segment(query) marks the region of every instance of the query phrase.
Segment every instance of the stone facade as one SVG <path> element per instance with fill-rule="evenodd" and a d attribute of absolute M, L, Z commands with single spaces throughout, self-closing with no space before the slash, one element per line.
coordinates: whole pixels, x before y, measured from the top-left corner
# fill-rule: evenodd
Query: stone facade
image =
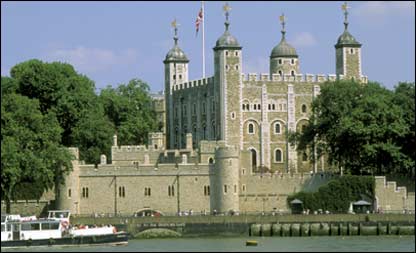
<path fill-rule="evenodd" d="M 301 131 L 311 115 L 311 103 L 320 91 L 320 84 L 338 79 L 355 78 L 365 84 L 368 78 L 361 75 L 361 47 L 356 45 L 352 54 L 347 45 L 336 44 L 336 74 L 329 75 L 300 74 L 300 60 L 295 51 L 283 38 L 280 44 L 274 48 L 270 60 L 270 74 L 244 74 L 242 65 L 243 49 L 230 33 L 227 13 L 226 30 L 218 40 L 214 49 L 214 76 L 188 81 L 189 61 L 178 45 L 177 28 L 175 28 L 175 44 L 164 59 L 165 75 L 165 86 L 164 97 L 155 97 L 155 106 L 164 125 L 162 133 L 150 133 L 148 146 L 118 146 L 115 135 L 111 153 L 111 165 L 104 156 L 99 165 L 83 165 L 78 159 L 78 149 L 72 149 L 77 158 L 73 161 L 74 169 L 66 179 L 66 183 L 58 189 L 58 208 L 67 209 L 76 214 L 103 213 L 117 213 L 132 214 L 144 209 L 158 210 L 163 213 L 175 213 L 191 209 L 196 212 L 227 212 L 231 210 L 243 212 L 280 210 L 289 210 L 286 201 L 288 195 L 301 190 L 314 190 L 329 180 L 331 169 L 323 159 L 312 164 L 307 160 L 310 152 L 300 155 L 287 141 L 287 131 Z M 379 205 L 386 205 L 385 200 L 380 198 Z"/>

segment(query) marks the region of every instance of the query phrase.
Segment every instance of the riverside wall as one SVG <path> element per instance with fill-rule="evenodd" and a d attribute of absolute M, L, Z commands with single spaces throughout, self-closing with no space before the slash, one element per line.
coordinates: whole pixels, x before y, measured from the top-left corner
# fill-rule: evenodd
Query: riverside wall
<path fill-rule="evenodd" d="M 148 217 L 71 217 L 71 224 L 114 224 L 120 229 L 127 230 L 132 236 L 148 229 L 159 228 L 169 229 L 188 237 L 197 236 L 212 236 L 225 235 L 236 236 L 240 235 L 253 236 L 300 236 L 329 235 L 372 235 L 395 234 L 397 235 L 414 234 L 415 218 L 414 214 L 340 214 L 318 215 L 285 215 L 267 216 L 255 215 L 223 216 L 170 216 Z"/>

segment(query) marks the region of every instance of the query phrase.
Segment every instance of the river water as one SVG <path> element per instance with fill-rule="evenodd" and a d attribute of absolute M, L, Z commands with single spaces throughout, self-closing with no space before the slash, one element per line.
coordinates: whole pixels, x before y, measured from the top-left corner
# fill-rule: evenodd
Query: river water
<path fill-rule="evenodd" d="M 232 238 L 226 237 L 192 238 L 157 239 L 130 240 L 127 246 L 89 246 L 53 247 L 47 247 L 0 250 L 3 252 L 18 252 L 22 251 L 43 252 L 77 252 L 81 251 L 94 252 L 132 252 L 137 251 L 160 252 L 178 252 L 201 251 L 218 251 L 223 252 L 236 251 L 263 251 L 284 252 L 303 251 L 320 252 L 324 251 L 337 252 L 343 252 L 366 251 L 415 252 L 415 236 L 367 236 L 333 237 L 324 236 L 320 237 L 236 237 Z M 258 246 L 245 246 L 246 240 L 258 240 Z"/>

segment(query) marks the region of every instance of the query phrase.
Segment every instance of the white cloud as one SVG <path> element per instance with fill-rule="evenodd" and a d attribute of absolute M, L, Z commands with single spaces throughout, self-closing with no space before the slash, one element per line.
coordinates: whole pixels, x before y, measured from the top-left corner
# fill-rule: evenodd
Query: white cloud
<path fill-rule="evenodd" d="M 249 59 L 244 62 L 243 67 L 243 73 L 269 73 L 269 59 L 264 57 L 259 57 L 255 59 Z"/>
<path fill-rule="evenodd" d="M 118 65 L 122 65 L 131 64 L 137 61 L 138 56 L 138 52 L 134 49 L 127 49 L 117 52 L 108 49 L 92 48 L 87 48 L 82 46 L 78 46 L 80 47 L 69 49 L 55 49 L 51 50 L 47 53 L 46 57 L 48 61 L 58 61 L 65 62 L 69 63 L 74 66 L 77 71 L 90 73 L 109 70 Z"/>
<path fill-rule="evenodd" d="M 308 47 L 313 46 L 317 44 L 317 40 L 315 38 L 311 33 L 307 32 L 302 32 L 297 34 L 296 34 L 294 38 L 292 43 L 295 48 L 302 47 Z"/>
<path fill-rule="evenodd" d="M 399 17 L 403 15 L 413 15 L 414 17 L 415 11 L 415 3 L 411 1 L 370 1 L 359 4 L 355 9 L 350 10 L 351 15 L 352 15 L 365 20 L 367 24 L 368 23 L 373 25 L 377 24 L 383 26 L 385 19 L 395 17 L 393 16 Z"/>

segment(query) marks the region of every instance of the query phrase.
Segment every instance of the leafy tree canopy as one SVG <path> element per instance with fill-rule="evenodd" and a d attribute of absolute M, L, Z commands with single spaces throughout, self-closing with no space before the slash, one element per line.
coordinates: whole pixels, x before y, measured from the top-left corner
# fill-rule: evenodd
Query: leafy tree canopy
<path fill-rule="evenodd" d="M 147 142 L 148 134 L 149 132 L 157 130 L 157 124 L 156 115 L 152 105 L 152 100 L 149 94 L 149 88 L 148 84 L 138 79 L 133 79 L 126 85 L 121 83 L 116 89 L 109 86 L 105 89 L 101 90 L 100 99 L 106 114 L 114 125 L 116 129 L 120 145 L 135 144 L 142 144 Z"/>
<path fill-rule="evenodd" d="M 321 94 L 312 102 L 312 109 L 314 113 L 311 117 L 308 124 L 303 133 L 292 133 L 290 137 L 291 144 L 296 144 L 299 151 L 316 148 L 319 156 L 326 152 L 331 164 L 342 166 L 347 172 L 354 174 L 371 173 L 375 174 L 398 173 L 406 173 L 414 177 L 415 156 L 414 151 L 415 140 L 414 135 L 414 99 L 415 93 L 414 84 L 399 84 L 394 91 L 390 91 L 373 82 L 364 85 L 350 81 L 325 82 L 321 87 Z"/>
<path fill-rule="evenodd" d="M 63 174 L 72 169 L 71 160 L 72 156 L 67 149 L 60 144 L 60 140 L 62 129 L 59 125 L 55 115 L 52 111 L 44 115 L 40 112 L 38 100 L 28 98 L 19 94 L 12 93 L 2 96 L 1 105 L 1 148 L 2 152 L 1 161 L 1 196 L 6 202 L 6 211 L 10 212 L 10 201 L 18 198 L 40 198 L 44 190 L 51 189 L 59 180 Z"/>

